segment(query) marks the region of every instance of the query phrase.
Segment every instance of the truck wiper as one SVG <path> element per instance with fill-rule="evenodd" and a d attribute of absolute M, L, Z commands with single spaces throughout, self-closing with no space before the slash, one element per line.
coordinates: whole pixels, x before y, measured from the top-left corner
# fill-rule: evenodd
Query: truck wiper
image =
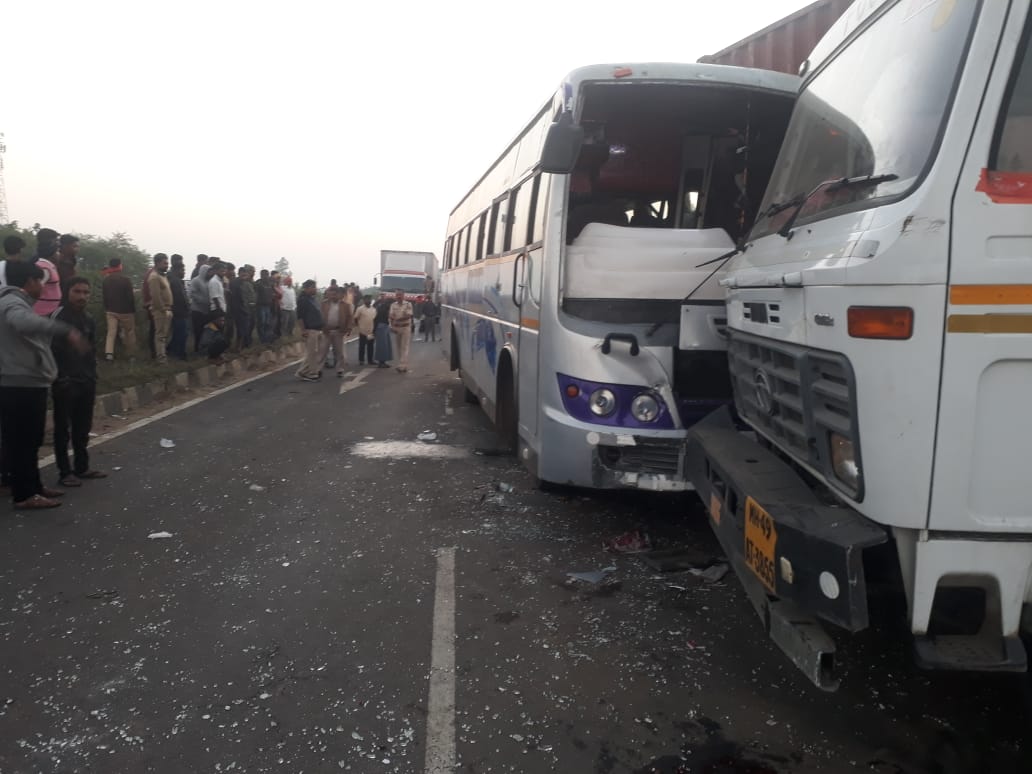
<path fill-rule="evenodd" d="M 769 216 L 790 208 L 795 207 L 792 213 L 777 233 L 788 240 L 793 236 L 792 228 L 806 204 L 813 196 L 824 190 L 835 192 L 848 188 L 867 186 L 874 186 L 898 179 L 898 175 L 892 174 L 869 175 L 823 181 L 808 193 L 794 197 L 786 202 L 773 205 L 763 214 Z"/>

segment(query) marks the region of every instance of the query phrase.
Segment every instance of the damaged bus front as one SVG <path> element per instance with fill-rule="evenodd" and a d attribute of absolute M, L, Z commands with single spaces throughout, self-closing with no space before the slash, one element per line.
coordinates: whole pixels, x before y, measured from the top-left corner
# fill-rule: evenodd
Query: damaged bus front
<path fill-rule="evenodd" d="M 443 281 L 446 330 L 451 329 L 451 364 L 460 370 L 470 398 L 478 399 L 518 447 L 520 457 L 541 481 L 600 488 L 637 488 L 672 491 L 686 488 L 683 460 L 684 429 L 730 398 L 724 334 L 725 316 L 719 268 L 752 224 L 786 128 L 799 79 L 785 74 L 711 65 L 643 64 L 583 67 L 567 77 L 558 93 L 452 214 Z"/>

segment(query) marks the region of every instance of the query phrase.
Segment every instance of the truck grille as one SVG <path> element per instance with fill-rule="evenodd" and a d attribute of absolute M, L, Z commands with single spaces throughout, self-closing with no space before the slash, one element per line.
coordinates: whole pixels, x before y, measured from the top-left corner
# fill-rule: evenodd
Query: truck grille
<path fill-rule="evenodd" d="M 848 490 L 833 473 L 829 434 L 835 432 L 852 441 L 860 470 L 859 441 L 856 419 L 856 394 L 854 373 L 848 359 L 843 355 L 780 342 L 731 330 L 728 354 L 729 366 L 737 411 L 755 427 L 780 446 L 825 475 L 828 482 L 860 500 L 862 493 Z"/>

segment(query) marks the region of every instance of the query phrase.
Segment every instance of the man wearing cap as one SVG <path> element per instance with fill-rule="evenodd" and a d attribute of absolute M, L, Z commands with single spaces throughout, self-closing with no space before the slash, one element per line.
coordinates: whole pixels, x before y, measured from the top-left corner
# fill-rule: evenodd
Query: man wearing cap
<path fill-rule="evenodd" d="M 302 290 L 298 303 L 298 316 L 302 330 L 302 338 L 305 348 L 305 358 L 303 363 L 296 373 L 299 378 L 308 381 L 317 381 L 322 376 L 321 343 L 321 332 L 324 326 L 324 322 L 321 311 L 316 300 L 317 285 L 314 280 L 306 280 L 302 286 Z"/>
<path fill-rule="evenodd" d="M 399 363 L 397 370 L 402 373 L 407 373 L 414 315 L 412 303 L 406 300 L 404 290 L 396 290 L 394 303 L 390 305 L 389 314 L 390 328 L 395 337 L 398 351 Z"/>

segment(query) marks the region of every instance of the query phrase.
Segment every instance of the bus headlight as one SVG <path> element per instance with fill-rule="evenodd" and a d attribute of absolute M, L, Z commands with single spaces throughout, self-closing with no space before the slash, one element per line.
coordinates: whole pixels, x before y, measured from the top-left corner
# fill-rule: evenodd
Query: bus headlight
<path fill-rule="evenodd" d="M 832 432 L 829 438 L 833 470 L 837 478 L 855 492 L 859 490 L 859 470 L 856 460 L 853 442 L 842 435 Z"/>
<path fill-rule="evenodd" d="M 648 393 L 642 393 L 635 397 L 631 405 L 631 415 L 638 421 L 644 423 L 650 423 L 655 421 L 659 415 L 660 409 L 659 403 L 654 396 Z"/>
<path fill-rule="evenodd" d="M 600 388 L 592 392 L 590 396 L 589 403 L 591 412 L 597 416 L 604 417 L 611 415 L 616 409 L 617 403 L 615 394 L 610 390 L 606 388 Z"/>

